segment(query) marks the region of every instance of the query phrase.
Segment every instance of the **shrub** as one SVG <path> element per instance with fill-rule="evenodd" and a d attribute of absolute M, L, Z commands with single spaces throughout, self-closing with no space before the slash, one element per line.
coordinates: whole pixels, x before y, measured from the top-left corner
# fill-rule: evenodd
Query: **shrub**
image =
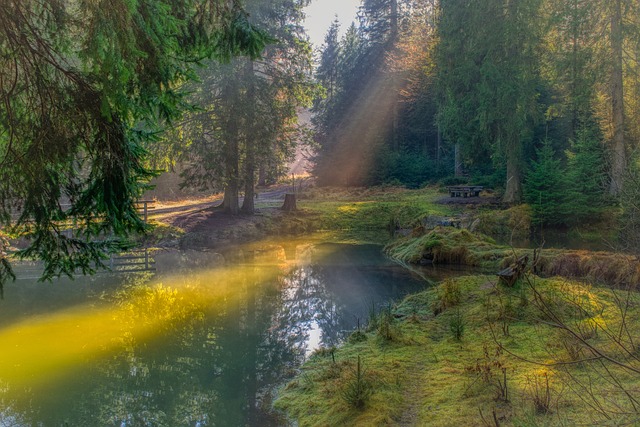
<path fill-rule="evenodd" d="M 446 279 L 438 288 L 438 301 L 439 299 L 437 310 L 438 312 L 442 312 L 448 308 L 456 306 L 462 301 L 462 293 L 459 282 L 451 279 Z"/>
<path fill-rule="evenodd" d="M 555 153 L 551 141 L 547 139 L 543 143 L 542 147 L 536 151 L 537 155 L 537 160 L 533 161 L 531 168 L 526 176 L 524 192 L 526 202 L 532 207 L 534 224 L 559 224 L 563 223 L 565 218 L 564 205 L 566 186 L 564 178 L 565 171 L 564 171 L 560 160 L 555 157 Z"/>
<path fill-rule="evenodd" d="M 478 215 L 479 221 L 478 225 L 475 231 L 493 237 L 506 238 L 525 239 L 529 237 L 531 229 L 532 219 L 532 211 L 529 205 L 524 204 L 512 207 L 506 210 L 492 210 L 483 212 Z"/>
<path fill-rule="evenodd" d="M 389 304 L 387 308 L 381 311 L 378 317 L 377 331 L 379 336 L 385 340 L 388 341 L 395 339 L 398 332 L 397 331 L 394 324 L 394 318 L 391 305 Z"/>

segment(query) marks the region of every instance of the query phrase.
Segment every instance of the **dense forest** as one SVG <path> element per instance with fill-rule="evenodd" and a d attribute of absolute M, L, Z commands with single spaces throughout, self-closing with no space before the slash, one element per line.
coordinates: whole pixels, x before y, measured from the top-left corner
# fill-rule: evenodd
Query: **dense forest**
<path fill-rule="evenodd" d="M 337 23 L 328 30 L 316 75 L 326 90 L 326 96 L 314 103 L 318 153 L 315 171 L 321 183 L 336 185 L 366 185 L 396 182 L 415 187 L 438 180 L 452 183 L 469 181 L 502 190 L 505 203 L 529 202 L 533 207 L 538 222 L 567 225 L 591 218 L 615 198 L 633 195 L 637 160 L 639 84 L 638 4 L 630 0 L 609 2 L 536 0 L 506 1 L 423 1 L 365 0 L 360 8 L 359 21 L 339 40 Z M 341 173 L 333 173 L 337 164 Z"/>

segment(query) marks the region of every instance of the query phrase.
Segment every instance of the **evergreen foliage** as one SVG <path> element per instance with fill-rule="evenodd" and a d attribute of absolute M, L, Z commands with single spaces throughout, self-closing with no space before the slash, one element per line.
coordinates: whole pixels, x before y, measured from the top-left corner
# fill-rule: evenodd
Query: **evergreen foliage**
<path fill-rule="evenodd" d="M 605 154 L 601 143 L 589 127 L 581 127 L 577 132 L 576 139 L 571 141 L 571 149 L 566 151 L 566 163 L 558 156 L 553 147 L 553 143 L 548 139 L 544 141 L 541 148 L 537 152 L 536 160 L 533 160 L 525 182 L 525 200 L 533 208 L 533 220 L 534 224 L 557 225 L 573 225 L 596 221 L 607 205 L 606 190 L 606 163 Z"/>
<path fill-rule="evenodd" d="M 571 149 L 566 152 L 568 161 L 566 177 L 567 187 L 567 196 L 564 209 L 569 217 L 567 221 L 570 224 L 592 221 L 603 211 L 607 204 L 606 193 L 607 176 L 606 169 L 607 163 L 603 145 L 590 128 L 582 127 L 577 130 L 576 138 L 571 141 Z"/>
<path fill-rule="evenodd" d="M 304 31 L 301 25 L 303 8 L 308 1 L 278 1 L 251 0 L 245 3 L 252 22 L 277 41 L 268 47 L 259 60 L 253 61 L 248 58 L 237 58 L 226 64 L 209 63 L 201 72 L 201 81 L 193 86 L 194 91 L 192 101 L 202 107 L 187 116 L 177 132 L 177 137 L 172 143 L 185 147 L 181 157 L 189 165 L 183 174 L 185 185 L 225 192 L 224 208 L 233 215 L 240 211 L 238 196 L 243 185 L 245 194 L 242 211 L 253 214 L 254 190 L 258 173 L 262 181 L 268 175 L 282 177 L 284 166 L 294 153 L 296 142 L 305 138 L 305 129 L 297 122 L 298 108 L 309 104 L 315 88 L 309 77 L 311 66 L 311 50 L 304 38 Z"/>
<path fill-rule="evenodd" d="M 534 224 L 558 224 L 564 222 L 566 218 L 565 203 L 567 183 L 561 161 L 555 157 L 555 153 L 551 141 L 547 139 L 543 143 L 541 148 L 537 150 L 537 159 L 532 162 L 532 165 L 526 177 L 525 194 L 525 201 L 532 207 Z"/>
<path fill-rule="evenodd" d="M 638 45 L 632 41 L 640 29 L 631 14 L 638 1 L 621 0 L 613 2 L 548 0 L 463 2 L 419 0 L 402 1 L 368 0 L 361 2 L 359 26 L 352 26 L 342 40 L 336 61 L 336 28 L 330 28 L 320 61 L 318 79 L 332 94 L 314 104 L 317 150 L 315 173 L 320 184 L 365 185 L 391 182 L 414 186 L 455 174 L 498 189 L 507 203 L 518 203 L 524 190 L 527 201 L 537 189 L 524 189 L 525 171 L 542 167 L 532 162 L 536 155 L 535 141 L 551 138 L 555 157 L 563 171 L 565 197 L 554 212 L 538 219 L 543 223 L 573 225 L 595 219 L 607 204 L 603 191 L 607 181 L 611 192 L 618 191 L 623 181 L 619 177 L 626 166 L 626 147 L 640 136 L 631 117 L 637 117 L 637 95 Z M 338 67 L 337 80 L 327 79 L 327 70 Z M 453 168 L 455 153 L 460 153 L 461 168 Z M 620 45 L 623 49 L 624 68 L 619 65 Z"/>
<path fill-rule="evenodd" d="M 214 0 L 196 0 L 173 2 L 159 0 L 71 1 L 26 1 L 5 1 L 0 9 L 0 220 L 3 227 L 17 226 L 26 230 L 31 246 L 20 255 L 44 259 L 46 266 L 43 280 L 77 271 L 90 272 L 101 266 L 104 253 L 124 248 L 121 239 L 131 232 L 145 230 L 134 205 L 153 172 L 145 167 L 145 143 L 154 140 L 165 124 L 175 120 L 187 105 L 177 83 L 194 78 L 193 65 L 210 55 L 225 60 L 236 54 L 258 55 L 270 39 L 255 29 L 238 3 Z M 61 231 L 71 221 L 78 231 L 73 237 L 65 237 Z M 17 213 L 17 224 L 11 221 Z"/>

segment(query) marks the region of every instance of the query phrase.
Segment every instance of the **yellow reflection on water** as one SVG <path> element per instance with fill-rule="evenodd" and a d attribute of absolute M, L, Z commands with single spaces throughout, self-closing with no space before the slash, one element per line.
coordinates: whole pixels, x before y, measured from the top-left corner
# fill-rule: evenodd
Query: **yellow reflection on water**
<path fill-rule="evenodd" d="M 225 307 L 231 302 L 244 297 L 251 289 L 272 281 L 292 264 L 283 245 L 275 257 L 273 251 L 263 256 L 255 255 L 249 260 L 231 267 L 223 267 L 167 276 L 162 279 L 123 288 L 99 304 L 86 304 L 26 319 L 0 330 L 0 379 L 16 386 L 32 386 L 67 374 L 99 357 L 111 354 L 133 343 L 153 339 L 180 323 L 199 315 L 216 310 L 217 306 Z"/>

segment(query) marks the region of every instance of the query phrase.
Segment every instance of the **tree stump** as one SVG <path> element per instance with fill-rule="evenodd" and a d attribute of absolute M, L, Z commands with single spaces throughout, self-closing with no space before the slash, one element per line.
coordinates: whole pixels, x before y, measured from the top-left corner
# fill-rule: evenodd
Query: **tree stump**
<path fill-rule="evenodd" d="M 295 194 L 287 193 L 286 195 L 285 193 L 285 198 L 284 203 L 281 209 L 286 212 L 290 212 L 295 211 L 297 210 L 296 201 L 296 196 Z"/>
<path fill-rule="evenodd" d="M 512 287 L 514 286 L 518 279 L 520 279 L 524 273 L 528 263 L 528 254 L 519 258 L 510 266 L 497 273 L 500 282 L 507 286 Z"/>

